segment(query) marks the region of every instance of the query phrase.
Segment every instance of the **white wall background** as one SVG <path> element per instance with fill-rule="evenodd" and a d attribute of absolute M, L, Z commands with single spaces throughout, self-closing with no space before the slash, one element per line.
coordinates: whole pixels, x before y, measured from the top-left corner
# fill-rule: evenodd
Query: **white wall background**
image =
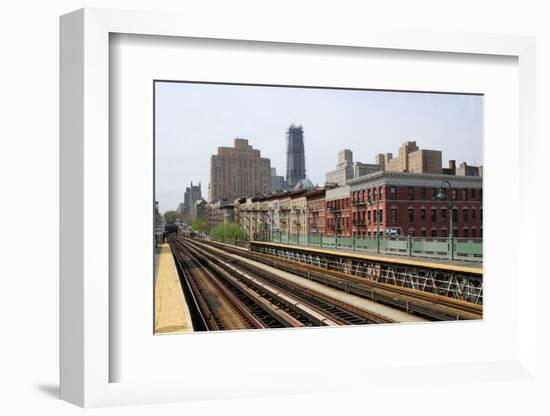
<path fill-rule="evenodd" d="M 35 0 L 17 1 L 3 2 L 0 12 L 0 109 L 2 202 L 0 206 L 1 281 L 0 296 L 2 341 L 0 345 L 0 413 L 8 415 L 21 414 L 77 414 L 82 410 L 57 400 L 58 370 L 58 97 L 59 76 L 58 19 L 60 15 L 81 7 L 108 7 L 142 9 L 176 10 L 195 14 L 207 24 L 213 13 L 230 19 L 237 14 L 274 19 L 282 25 L 303 25 L 305 32 L 309 24 L 324 25 L 328 32 L 351 26 L 376 25 L 444 30 L 537 35 L 538 130 L 540 147 L 533 154 L 533 175 L 549 176 L 543 163 L 549 153 L 550 121 L 550 32 L 545 1 L 464 0 L 459 2 L 421 0 L 367 1 L 276 1 L 264 2 L 235 0 L 226 2 L 149 0 L 74 1 L 62 0 L 39 1 Z M 544 397 L 542 386 L 535 392 L 530 387 L 496 383 L 478 393 L 464 385 L 448 386 L 424 393 L 421 400 L 416 390 L 395 399 L 390 388 L 384 397 L 351 397 L 342 393 L 327 396 L 289 397 L 211 402 L 93 410 L 101 414 L 221 414 L 279 414 L 283 411 L 293 414 L 407 413 L 423 404 L 424 414 L 465 414 L 548 414 L 550 405 L 534 399 Z M 537 288 L 539 295 L 540 366 L 549 374 L 548 311 L 543 295 L 550 287 L 546 281 Z M 539 212 L 542 218 L 546 215 L 549 185 L 541 181 Z M 540 265 L 543 265 L 543 235 L 548 235 L 548 225 L 541 222 L 539 241 Z"/>

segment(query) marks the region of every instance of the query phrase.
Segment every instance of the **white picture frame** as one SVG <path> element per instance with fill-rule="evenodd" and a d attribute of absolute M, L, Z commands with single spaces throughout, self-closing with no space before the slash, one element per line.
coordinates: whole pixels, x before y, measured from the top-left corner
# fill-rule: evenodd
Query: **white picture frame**
<path fill-rule="evenodd" d="M 537 185 L 528 177 L 529 155 L 536 146 L 535 125 L 535 40 L 529 37 L 479 34 L 378 31 L 368 29 L 332 34 L 314 26 L 307 33 L 272 22 L 247 26 L 221 21 L 209 27 L 189 16 L 175 14 L 95 9 L 83 9 L 64 16 L 61 20 L 61 337 L 61 398 L 81 406 L 99 406 L 177 401 L 216 397 L 245 397 L 257 395 L 339 391 L 390 383 L 398 379 L 406 385 L 439 382 L 443 371 L 464 383 L 480 383 L 484 380 L 536 381 L 536 312 L 535 296 L 537 275 L 535 252 L 526 244 L 518 244 L 517 257 L 522 266 L 524 285 L 517 291 L 517 311 L 513 317 L 523 324 L 518 327 L 517 345 L 506 360 L 465 363 L 445 362 L 406 368 L 370 367 L 368 377 L 364 367 L 323 370 L 317 372 L 292 374 L 291 382 L 287 373 L 270 374 L 270 379 L 260 383 L 251 382 L 231 383 L 224 376 L 217 380 L 192 378 L 175 381 L 111 382 L 110 365 L 119 358 L 110 350 L 110 309 L 112 300 L 109 276 L 113 261 L 109 252 L 110 202 L 110 172 L 113 168 L 109 155 L 109 102 L 110 90 L 109 67 L 109 36 L 115 33 L 142 35 L 235 40 L 292 44 L 436 52 L 444 54 L 501 55 L 517 58 L 519 71 L 519 130 L 518 139 L 520 175 L 515 191 L 521 196 L 518 208 L 524 213 Z M 522 214 L 519 221 L 524 232 L 518 237 L 520 241 L 535 241 L 535 216 Z"/>

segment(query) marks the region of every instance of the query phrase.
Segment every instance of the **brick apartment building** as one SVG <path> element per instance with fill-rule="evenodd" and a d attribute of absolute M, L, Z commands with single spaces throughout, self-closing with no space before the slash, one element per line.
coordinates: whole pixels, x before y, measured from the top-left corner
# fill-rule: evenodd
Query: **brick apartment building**
<path fill-rule="evenodd" d="M 482 223 L 483 219 L 482 200 L 482 178 L 475 176 L 458 176 L 385 171 L 368 175 L 349 181 L 350 202 L 336 201 L 330 203 L 343 212 L 341 228 L 343 232 L 351 231 L 351 235 L 362 237 L 376 236 L 377 230 L 384 236 L 386 232 L 421 237 L 445 237 L 449 235 L 450 215 L 453 219 L 453 236 L 461 238 L 479 238 L 483 236 Z M 447 184 L 443 186 L 446 196 L 444 200 L 437 198 L 442 181 L 448 181 L 452 187 L 450 196 Z M 345 218 L 351 216 L 351 224 L 348 228 Z M 452 212 L 449 211 L 450 198 L 452 198 Z"/>
<path fill-rule="evenodd" d="M 326 234 L 326 204 L 325 197 L 326 191 L 324 188 L 311 191 L 306 195 L 307 203 L 307 229 L 310 234 Z"/>
<path fill-rule="evenodd" d="M 210 172 L 209 195 L 209 202 L 214 202 L 220 200 L 232 201 L 237 198 L 263 195 L 271 192 L 272 186 L 272 176 L 271 172 L 270 159 L 261 157 L 260 150 L 253 148 L 246 139 L 236 138 L 234 141 L 234 147 L 219 147 L 217 155 L 211 155 Z"/>
<path fill-rule="evenodd" d="M 326 190 L 326 208 L 325 212 L 326 220 L 325 235 L 333 235 L 337 234 L 343 236 L 352 236 L 352 231 L 351 226 L 352 210 L 350 198 L 350 188 L 349 184 L 344 186 Z"/>

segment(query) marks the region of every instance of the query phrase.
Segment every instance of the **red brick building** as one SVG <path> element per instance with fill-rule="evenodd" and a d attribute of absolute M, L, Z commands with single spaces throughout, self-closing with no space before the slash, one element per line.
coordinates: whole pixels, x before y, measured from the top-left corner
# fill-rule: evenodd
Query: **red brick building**
<path fill-rule="evenodd" d="M 348 185 L 326 190 L 326 208 L 325 212 L 326 220 L 326 235 L 335 235 L 336 232 L 339 236 L 352 236 L 352 206 L 350 196 L 350 186 Z"/>
<path fill-rule="evenodd" d="M 483 219 L 482 200 L 482 177 L 445 175 L 385 171 L 363 176 L 349 181 L 349 209 L 344 201 L 327 202 L 327 207 L 333 205 L 342 211 L 342 222 L 339 228 L 344 232 L 350 230 L 351 234 L 360 237 L 376 236 L 377 230 L 383 235 L 408 235 L 420 237 L 444 237 L 449 236 L 450 214 L 453 220 L 453 236 L 461 238 L 479 238 L 483 236 L 482 223 Z M 444 201 L 438 198 L 439 190 L 442 185 L 446 195 Z M 350 211 L 351 225 L 347 228 L 346 210 Z M 443 182 L 448 181 L 451 186 L 450 194 L 448 185 Z M 452 199 L 452 210 L 450 211 L 451 197 Z"/>
<path fill-rule="evenodd" d="M 310 234 L 326 234 L 326 205 L 325 196 L 326 192 L 325 189 L 312 190 L 306 195 L 307 203 L 307 229 Z"/>

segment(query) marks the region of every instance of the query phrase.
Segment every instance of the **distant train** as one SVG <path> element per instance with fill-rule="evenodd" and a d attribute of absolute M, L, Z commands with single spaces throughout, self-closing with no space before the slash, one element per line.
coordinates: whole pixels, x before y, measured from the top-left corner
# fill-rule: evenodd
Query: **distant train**
<path fill-rule="evenodd" d="M 164 235 L 167 236 L 174 233 L 178 233 L 179 227 L 179 225 L 177 224 L 166 224 L 164 230 Z"/>

